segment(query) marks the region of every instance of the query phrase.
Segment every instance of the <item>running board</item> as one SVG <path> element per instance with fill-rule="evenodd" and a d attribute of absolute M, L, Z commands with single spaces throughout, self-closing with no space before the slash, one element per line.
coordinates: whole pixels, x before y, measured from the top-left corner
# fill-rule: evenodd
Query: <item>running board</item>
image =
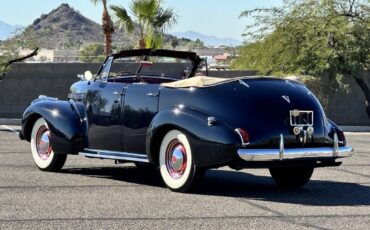
<path fill-rule="evenodd" d="M 146 155 L 144 154 L 138 154 L 122 152 L 110 151 L 103 150 L 89 149 L 85 149 L 81 152 L 79 152 L 79 155 L 84 156 L 90 158 L 109 159 L 115 160 L 119 160 L 136 162 L 140 162 L 149 163 L 149 161 Z"/>

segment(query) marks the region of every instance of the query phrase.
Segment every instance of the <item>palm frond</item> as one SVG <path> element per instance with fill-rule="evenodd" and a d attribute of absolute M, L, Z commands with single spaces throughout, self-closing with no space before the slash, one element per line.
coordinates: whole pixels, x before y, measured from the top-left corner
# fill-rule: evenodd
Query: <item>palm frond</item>
<path fill-rule="evenodd" d="M 100 3 L 100 1 L 103 5 L 105 9 L 106 8 L 108 0 L 89 0 L 95 5 L 96 5 Z"/>
<path fill-rule="evenodd" d="M 161 28 L 165 29 L 163 27 L 169 28 L 173 26 L 173 25 L 177 23 L 177 19 L 176 18 L 177 16 L 172 8 L 168 8 L 166 9 L 160 8 L 158 11 L 158 12 L 153 23 L 153 26 L 156 28 Z"/>
<path fill-rule="evenodd" d="M 110 8 L 115 14 L 116 18 L 117 16 L 117 22 L 121 25 L 119 26 L 124 26 L 129 33 L 130 31 L 130 33 L 134 31 L 134 23 L 130 16 L 128 15 L 127 11 L 124 7 L 115 5 L 111 5 Z"/>
<path fill-rule="evenodd" d="M 134 0 L 130 6 L 131 11 L 133 15 L 136 15 L 138 19 L 147 22 L 149 22 L 153 20 L 160 6 L 158 0 Z"/>

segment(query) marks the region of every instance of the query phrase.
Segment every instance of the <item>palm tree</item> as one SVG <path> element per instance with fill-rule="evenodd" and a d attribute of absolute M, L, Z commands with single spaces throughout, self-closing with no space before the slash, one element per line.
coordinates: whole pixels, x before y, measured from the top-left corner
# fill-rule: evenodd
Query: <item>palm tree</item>
<path fill-rule="evenodd" d="M 151 38 L 152 39 L 147 39 L 149 46 L 153 48 L 157 48 L 161 47 L 163 39 L 163 35 L 166 29 L 170 27 L 175 24 L 176 24 L 176 15 L 174 14 L 174 10 L 171 8 L 164 9 L 160 7 L 157 12 L 157 13 L 151 23 L 152 28 L 151 29 L 148 34 L 147 38 Z"/>
<path fill-rule="evenodd" d="M 131 33 L 135 31 L 135 23 L 137 23 L 139 28 L 139 48 L 142 49 L 148 46 L 151 48 L 158 48 L 157 46 L 161 43 L 162 39 L 162 35 L 167 27 L 169 27 L 176 23 L 176 15 L 174 14 L 174 10 L 170 8 L 164 9 L 160 6 L 161 4 L 161 0 L 132 0 L 129 7 L 131 16 L 130 16 L 125 8 L 121 6 L 113 5 L 111 7 L 118 19 L 118 22 L 125 27 L 128 32 Z M 152 41 L 148 43 L 144 40 Z"/>
<path fill-rule="evenodd" d="M 105 38 L 105 42 L 104 53 L 106 55 L 110 55 L 112 52 L 112 35 L 114 32 L 114 26 L 110 16 L 108 10 L 107 4 L 108 0 L 91 0 L 92 3 L 96 5 L 97 4 L 100 2 L 101 2 L 103 6 L 102 23 L 102 27 Z"/>
<path fill-rule="evenodd" d="M 176 37 L 172 39 L 171 43 L 172 49 L 173 47 L 174 51 L 179 44 L 179 41 Z"/>

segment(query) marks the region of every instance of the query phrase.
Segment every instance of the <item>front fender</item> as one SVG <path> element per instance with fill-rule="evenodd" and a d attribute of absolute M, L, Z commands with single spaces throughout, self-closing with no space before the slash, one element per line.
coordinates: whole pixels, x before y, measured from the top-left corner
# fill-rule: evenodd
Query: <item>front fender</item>
<path fill-rule="evenodd" d="M 25 139 L 30 141 L 32 129 L 34 122 L 40 117 L 44 118 L 49 127 L 51 136 L 51 144 L 55 153 L 60 154 L 76 154 L 89 144 L 87 144 L 87 134 L 88 126 L 85 118 L 86 116 L 85 105 L 81 103 L 70 101 L 59 101 L 61 100 L 46 98 L 48 99 L 35 99 L 32 103 L 24 112 L 22 122 L 22 131 Z"/>
<path fill-rule="evenodd" d="M 175 106 L 159 112 L 152 121 L 148 129 L 146 143 L 146 150 L 148 154 L 148 157 L 151 162 L 158 162 L 158 157 L 159 149 L 162 139 L 167 132 L 172 129 L 178 129 L 186 134 L 189 140 L 192 150 L 194 162 L 197 166 L 211 166 L 222 165 L 233 160 L 236 156 L 236 150 L 239 145 L 240 147 L 240 138 L 236 132 L 230 127 L 217 118 L 215 123 L 211 125 L 208 124 L 208 119 L 210 116 L 196 109 L 182 106 Z"/>

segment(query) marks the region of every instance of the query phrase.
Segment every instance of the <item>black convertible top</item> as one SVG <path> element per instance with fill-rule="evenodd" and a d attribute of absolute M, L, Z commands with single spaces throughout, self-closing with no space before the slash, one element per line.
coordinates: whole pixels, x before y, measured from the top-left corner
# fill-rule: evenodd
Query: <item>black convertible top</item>
<path fill-rule="evenodd" d="M 114 58 L 130 57 L 135 56 L 158 56 L 169 57 L 185 59 L 189 59 L 193 61 L 195 61 L 198 59 L 200 59 L 198 55 L 194 52 L 179 51 L 160 49 L 155 49 L 157 50 L 151 49 L 135 49 L 131 50 L 123 50 L 117 53 L 110 55 Z"/>
<path fill-rule="evenodd" d="M 193 67 L 189 75 L 189 76 L 193 76 L 198 68 L 198 67 L 201 62 L 201 58 L 194 52 L 179 51 L 162 49 L 133 49 L 131 50 L 123 50 L 117 53 L 115 53 L 111 55 L 110 56 L 114 58 L 114 59 L 126 57 L 145 56 L 151 56 L 170 57 L 175 58 L 186 59 L 191 60 L 193 63 Z"/>

